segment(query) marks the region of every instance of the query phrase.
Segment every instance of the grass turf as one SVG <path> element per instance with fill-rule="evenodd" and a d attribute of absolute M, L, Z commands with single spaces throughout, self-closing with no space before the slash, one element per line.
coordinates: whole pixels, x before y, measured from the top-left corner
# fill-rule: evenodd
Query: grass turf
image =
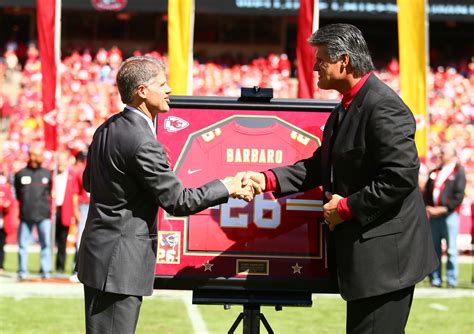
<path fill-rule="evenodd" d="M 83 298 L 51 298 L 33 297 L 21 299 L 0 296 L 0 332 L 6 334 L 21 333 L 84 333 Z M 469 290 L 473 292 L 470 297 L 450 298 L 415 298 L 405 333 L 426 333 L 435 334 L 474 333 L 474 290 Z M 311 308 L 296 308 L 286 307 L 278 312 L 270 307 L 263 307 L 262 311 L 276 333 L 344 333 L 345 323 L 345 304 L 342 299 L 317 296 Z M 136 333 L 193 333 L 191 322 L 187 314 L 185 304 L 181 299 L 165 298 L 144 298 Z M 226 333 L 238 315 L 242 310 L 242 306 L 236 305 L 226 312 L 222 306 L 203 306 L 199 305 L 198 309 L 210 333 Z M 460 263 L 459 287 L 472 288 L 472 263 Z M 5 271 L 17 272 L 17 253 L 6 253 Z M 28 266 L 31 274 L 39 271 L 39 253 L 30 253 Z M 70 273 L 73 255 L 68 253 L 66 268 Z M 430 286 L 426 280 L 417 286 L 421 287 Z M 242 322 L 237 329 L 236 333 L 242 332 Z M 267 333 L 262 325 L 261 332 Z"/>
<path fill-rule="evenodd" d="M 474 299 L 470 297 L 462 297 L 460 298 L 418 298 L 414 300 L 406 330 L 406 334 L 444 334 L 473 333 L 474 325 L 473 311 Z M 262 311 L 275 333 L 293 333 L 297 334 L 316 333 L 324 334 L 345 333 L 345 302 L 339 298 L 316 297 L 311 308 L 293 308 L 289 307 L 277 312 L 272 308 L 263 306 Z M 242 306 L 234 306 L 228 311 L 223 310 L 222 306 L 198 306 L 210 333 L 227 333 L 233 322 L 242 309 Z M 242 333 L 242 322 L 240 324 L 235 333 Z M 261 324 L 261 333 L 267 333 Z"/>

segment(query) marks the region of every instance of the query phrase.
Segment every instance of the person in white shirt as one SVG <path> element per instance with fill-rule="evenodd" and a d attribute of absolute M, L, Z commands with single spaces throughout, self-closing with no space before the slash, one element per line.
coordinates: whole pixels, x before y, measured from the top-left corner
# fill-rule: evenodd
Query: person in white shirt
<path fill-rule="evenodd" d="M 66 190 L 68 183 L 68 178 L 70 173 L 69 168 L 70 164 L 69 159 L 70 157 L 68 152 L 60 152 L 58 156 L 57 169 L 57 173 L 54 178 L 54 193 L 56 209 L 55 229 L 55 240 L 57 248 L 56 267 L 56 272 L 60 274 L 64 273 L 66 256 L 66 250 L 67 238 L 70 225 L 70 221 L 65 222 L 62 215 L 63 205 L 65 201 Z"/>

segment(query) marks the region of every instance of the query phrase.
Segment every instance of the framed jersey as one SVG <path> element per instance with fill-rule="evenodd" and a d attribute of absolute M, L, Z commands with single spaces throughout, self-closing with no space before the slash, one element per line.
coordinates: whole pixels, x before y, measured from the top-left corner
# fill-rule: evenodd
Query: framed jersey
<path fill-rule="evenodd" d="M 277 199 L 270 193 L 260 194 L 250 203 L 232 198 L 225 204 L 209 208 L 197 214 L 187 217 L 173 217 L 160 209 L 158 217 L 158 254 L 156 268 L 155 288 L 192 289 L 204 288 L 266 290 L 304 290 L 312 292 L 336 292 L 331 282 L 326 251 L 327 230 L 322 221 L 322 193 L 319 187 L 307 192 L 295 194 Z M 243 102 L 236 98 L 208 97 L 172 97 L 171 110 L 165 114 L 159 114 L 157 121 L 157 136 L 168 155 L 169 162 L 185 187 L 197 187 L 215 178 L 223 179 L 245 170 L 262 171 L 275 167 L 287 165 L 311 156 L 321 143 L 323 127 L 327 118 L 335 103 L 326 101 L 274 99 L 268 102 Z"/>

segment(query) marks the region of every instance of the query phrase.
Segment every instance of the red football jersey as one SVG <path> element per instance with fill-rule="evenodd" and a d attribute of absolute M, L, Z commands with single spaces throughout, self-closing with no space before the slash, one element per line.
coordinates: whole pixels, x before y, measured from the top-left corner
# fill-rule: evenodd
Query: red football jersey
<path fill-rule="evenodd" d="M 184 229 L 184 254 L 218 254 L 223 252 L 227 254 L 275 256 L 282 257 L 321 257 L 320 226 L 316 219 L 322 215 L 322 191 L 318 188 L 309 192 L 296 194 L 276 200 L 271 193 L 257 195 L 254 201 L 247 203 L 242 200 L 230 199 L 228 203 L 205 210 L 198 214 L 190 216 Z M 196 187 L 211 179 L 232 176 L 238 172 L 248 170 L 261 171 L 280 166 L 284 166 L 311 156 L 320 144 L 320 139 L 276 117 L 237 116 L 199 132 L 189 138 L 175 166 L 175 170 L 185 187 Z"/>

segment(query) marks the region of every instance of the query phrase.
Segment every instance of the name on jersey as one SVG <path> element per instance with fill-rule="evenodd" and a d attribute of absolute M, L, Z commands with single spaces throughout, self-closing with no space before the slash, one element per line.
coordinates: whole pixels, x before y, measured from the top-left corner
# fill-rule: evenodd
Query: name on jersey
<path fill-rule="evenodd" d="M 267 149 L 245 148 L 226 148 L 226 162 L 231 163 L 256 163 L 279 164 L 283 163 L 283 150 Z"/>

